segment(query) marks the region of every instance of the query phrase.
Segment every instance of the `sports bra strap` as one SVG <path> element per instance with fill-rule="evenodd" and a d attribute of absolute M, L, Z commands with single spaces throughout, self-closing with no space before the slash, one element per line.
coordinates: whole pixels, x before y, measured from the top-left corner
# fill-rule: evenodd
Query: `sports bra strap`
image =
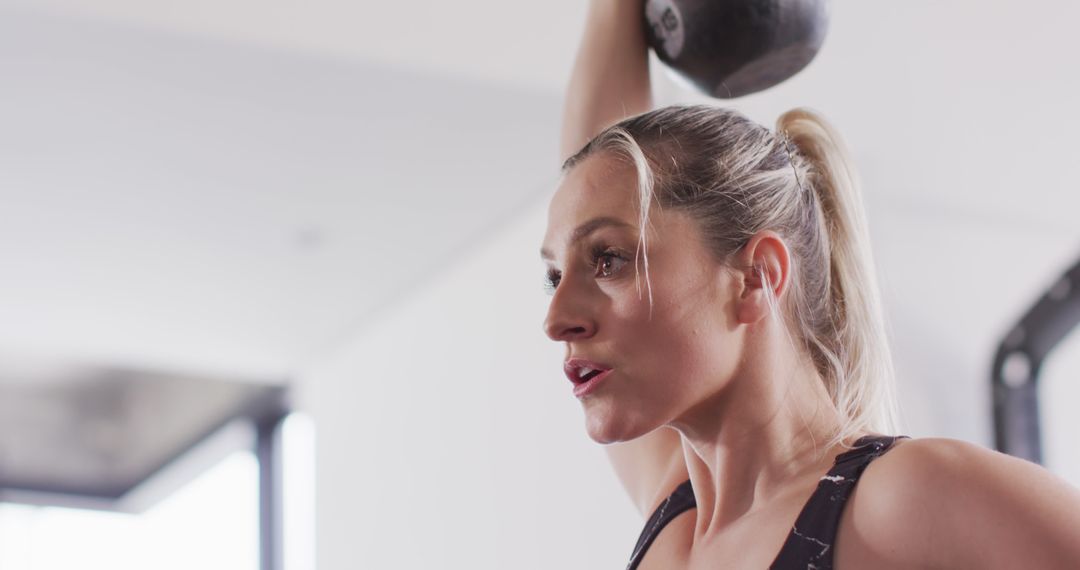
<path fill-rule="evenodd" d="M 830 570 L 833 566 L 833 548 L 844 507 L 859 478 L 870 462 L 886 452 L 895 441 L 906 436 L 865 436 L 856 441 L 851 449 L 837 456 L 833 467 L 819 481 L 817 488 L 803 508 L 785 542 L 769 569 L 776 570 L 815 568 L 821 570 Z"/>
<path fill-rule="evenodd" d="M 849 450 L 837 456 L 833 466 L 820 480 L 817 487 L 803 508 L 779 553 L 770 566 L 770 570 L 781 570 L 815 568 L 821 570 L 832 569 L 833 548 L 844 507 L 859 478 L 869 463 L 887 451 L 895 441 L 908 436 L 866 436 L 857 440 Z M 640 535 L 626 570 L 636 570 L 646 552 L 664 526 L 681 513 L 696 507 L 691 481 L 687 479 L 653 511 Z"/>
<path fill-rule="evenodd" d="M 688 480 L 678 486 L 652 514 L 648 520 L 637 542 L 630 561 L 627 566 L 627 570 L 635 570 L 640 563 L 643 556 L 659 533 L 673 518 L 689 509 L 696 507 L 696 502 L 691 485 L 692 481 Z"/>

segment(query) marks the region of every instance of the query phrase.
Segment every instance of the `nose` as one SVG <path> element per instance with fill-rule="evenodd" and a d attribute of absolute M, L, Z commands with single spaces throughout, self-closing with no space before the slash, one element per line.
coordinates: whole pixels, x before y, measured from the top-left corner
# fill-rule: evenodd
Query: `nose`
<path fill-rule="evenodd" d="M 572 297 L 569 285 L 565 283 L 559 287 L 552 298 L 546 318 L 543 324 L 544 330 L 548 337 L 555 341 L 566 341 L 586 339 L 594 335 L 596 330 L 596 325 L 595 321 L 585 307 L 581 306 L 583 300 Z"/>

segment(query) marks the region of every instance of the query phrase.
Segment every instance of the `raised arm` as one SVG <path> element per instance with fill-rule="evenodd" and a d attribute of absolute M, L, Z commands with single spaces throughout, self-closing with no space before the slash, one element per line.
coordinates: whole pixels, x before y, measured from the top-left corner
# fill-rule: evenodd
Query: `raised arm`
<path fill-rule="evenodd" d="M 641 0 L 591 0 L 584 33 L 575 61 L 564 104 L 560 157 L 564 160 L 573 154 L 600 131 L 624 118 L 650 110 L 652 101 L 643 17 L 643 4 Z"/>
<path fill-rule="evenodd" d="M 576 152 L 600 131 L 624 118 L 650 110 L 652 102 L 648 55 L 645 37 L 642 0 L 591 0 L 584 32 L 567 90 L 563 116 L 560 156 L 564 160 Z M 605 450 L 619 479 L 639 512 L 645 517 L 679 484 L 688 478 L 679 434 L 670 428 L 661 428 L 632 441 L 608 445 Z"/>

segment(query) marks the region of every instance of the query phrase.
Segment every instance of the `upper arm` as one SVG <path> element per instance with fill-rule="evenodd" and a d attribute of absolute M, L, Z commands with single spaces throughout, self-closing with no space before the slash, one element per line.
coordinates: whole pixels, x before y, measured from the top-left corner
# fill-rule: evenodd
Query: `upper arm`
<path fill-rule="evenodd" d="M 593 0 L 590 4 L 584 32 L 577 54 L 565 97 L 559 157 L 564 160 L 573 154 L 599 132 L 622 119 L 649 110 L 652 104 L 650 79 L 648 69 L 648 53 L 645 38 L 642 0 Z"/>
<path fill-rule="evenodd" d="M 643 518 L 647 518 L 668 495 L 680 484 L 689 478 L 681 443 L 681 436 L 673 428 L 661 427 L 643 436 L 627 442 L 609 444 L 604 448 L 620 481 Z"/>
<path fill-rule="evenodd" d="M 1080 491 L 1038 465 L 961 441 L 942 439 L 909 440 L 870 465 L 853 494 L 848 530 L 851 541 L 898 566 L 1005 568 L 1080 568 Z"/>

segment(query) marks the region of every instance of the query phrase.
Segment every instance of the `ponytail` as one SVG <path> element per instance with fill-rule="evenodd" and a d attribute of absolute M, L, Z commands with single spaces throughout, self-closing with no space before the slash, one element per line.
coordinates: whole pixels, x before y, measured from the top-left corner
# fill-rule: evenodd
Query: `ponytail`
<path fill-rule="evenodd" d="M 828 271 L 825 277 L 828 294 L 828 327 L 823 331 L 803 331 L 808 337 L 808 345 L 819 361 L 826 364 L 825 382 L 836 406 L 846 420 L 844 431 L 836 439 L 867 431 L 894 433 L 897 428 L 897 414 L 894 392 L 894 370 L 884 320 L 859 183 L 839 134 L 821 117 L 808 109 L 799 108 L 786 112 L 778 119 L 776 130 L 790 139 L 800 155 L 809 162 L 808 182 L 816 196 L 824 251 L 828 257 Z"/>

